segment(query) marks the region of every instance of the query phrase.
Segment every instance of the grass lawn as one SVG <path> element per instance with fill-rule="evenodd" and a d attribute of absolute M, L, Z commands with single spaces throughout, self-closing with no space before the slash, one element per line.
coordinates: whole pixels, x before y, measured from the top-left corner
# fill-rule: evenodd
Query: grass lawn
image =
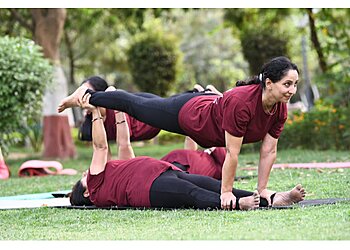
<path fill-rule="evenodd" d="M 171 210 L 172 211 L 140 210 L 76 210 L 45 208 L 9 210 L 0 210 L 0 240 L 84 240 L 88 239 L 97 240 L 350 240 L 350 202 L 329 205 L 283 210 L 223 211 Z M 350 169 L 340 169 L 336 170 L 326 169 L 319 170 L 275 169 L 271 174 L 269 185 L 270 189 L 279 190 L 288 190 L 298 183 L 302 183 L 308 193 L 306 199 L 337 198 L 350 198 Z M 17 178 L 17 172 L 21 163 L 30 159 L 40 159 L 40 156 L 31 154 L 26 158 L 17 159 L 13 158 L 7 159 L 7 163 L 10 167 L 12 175 L 9 180 L 0 181 L 0 196 L 4 196 L 65 190 L 69 189 L 81 176 L 56 176 L 25 178 Z M 294 150 L 278 151 L 277 163 L 343 161 L 350 161 L 350 152 Z M 88 168 L 91 157 L 91 147 L 79 146 L 77 159 L 61 161 L 65 168 L 74 168 L 81 172 Z M 136 155 L 147 155 L 159 158 L 171 150 L 182 147 L 182 143 L 168 146 L 148 145 L 144 147 L 134 147 Z M 249 166 L 256 166 L 258 162 L 258 154 L 252 153 L 245 153 L 240 156 L 237 175 L 256 175 L 256 171 L 244 171 L 239 168 Z M 256 187 L 257 179 L 245 180 L 234 183 L 237 188 L 252 190 Z M 116 149 L 112 145 L 112 153 Z"/>

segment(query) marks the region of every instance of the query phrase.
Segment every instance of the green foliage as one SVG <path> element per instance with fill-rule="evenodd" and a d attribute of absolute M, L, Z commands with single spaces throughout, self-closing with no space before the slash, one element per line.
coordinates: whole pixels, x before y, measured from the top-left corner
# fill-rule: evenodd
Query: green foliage
<path fill-rule="evenodd" d="M 244 56 L 249 63 L 250 73 L 257 76 L 262 65 L 272 58 L 283 55 L 288 57 L 287 46 L 288 40 L 287 36 L 276 33 L 271 33 L 271 29 L 261 29 L 257 32 L 256 28 L 248 30 L 242 34 L 241 40 L 243 52 Z"/>
<path fill-rule="evenodd" d="M 233 83 L 239 79 L 244 79 L 247 73 L 248 65 L 245 61 L 241 52 L 241 45 L 239 39 L 232 36 L 232 28 L 224 25 L 224 9 L 192 9 L 188 10 L 178 9 L 174 9 L 163 18 L 163 24 L 166 30 L 175 34 L 178 38 L 180 42 L 180 48 L 184 55 L 183 66 L 184 70 L 181 74 L 177 86 L 178 91 L 185 91 L 192 88 L 193 84 L 200 83 L 204 87 L 208 84 L 213 84 L 216 88 L 222 92 L 233 86 Z"/>
<path fill-rule="evenodd" d="M 40 47 L 36 45 L 31 40 L 18 38 L 11 38 L 7 36 L 0 38 L 0 76 L 1 80 L 0 91 L 0 110 L 1 114 L 0 125 L 0 145 L 6 155 L 9 146 L 20 139 L 16 133 L 25 127 L 38 123 L 40 118 L 43 95 L 46 85 L 51 82 L 52 76 L 52 68 L 48 60 L 44 59 Z"/>
<path fill-rule="evenodd" d="M 152 22 L 145 27 L 145 31 L 135 36 L 135 39 L 127 53 L 129 66 L 134 82 L 142 91 L 155 93 L 163 96 L 167 94 L 175 82 L 179 71 L 180 52 L 175 37 L 164 33 L 157 22 Z"/>
<path fill-rule="evenodd" d="M 310 112 L 306 113 L 297 112 L 293 113 L 291 117 L 288 118 L 283 132 L 279 141 L 279 148 L 298 148 L 309 149 L 324 150 L 329 149 L 346 150 L 350 150 L 350 127 L 348 126 L 350 123 L 350 107 L 340 107 L 336 108 L 333 106 L 328 106 L 321 103 L 318 103 Z"/>
<path fill-rule="evenodd" d="M 257 74 L 263 64 L 273 57 L 283 55 L 288 57 L 288 49 L 287 51 L 289 36 L 290 32 L 291 32 L 289 16 L 291 14 L 291 10 L 287 9 L 227 9 L 225 12 L 225 19 L 228 24 L 233 27 L 233 33 L 240 38 L 244 57 L 248 61 L 251 74 Z M 284 24 L 288 21 L 288 25 Z"/>
<path fill-rule="evenodd" d="M 158 138 L 159 144 L 162 145 L 178 143 L 183 143 L 185 139 L 185 136 L 178 134 L 173 133 L 162 130 L 161 131 L 157 136 Z"/>
<path fill-rule="evenodd" d="M 316 26 L 321 44 L 322 50 L 327 60 L 327 72 L 324 74 L 317 74 L 315 80 L 320 88 L 321 96 L 324 96 L 327 103 L 337 106 L 349 106 L 350 94 L 350 53 L 349 55 L 350 47 L 350 31 L 349 27 L 350 19 L 350 9 L 321 9 L 314 13 L 315 17 Z"/>

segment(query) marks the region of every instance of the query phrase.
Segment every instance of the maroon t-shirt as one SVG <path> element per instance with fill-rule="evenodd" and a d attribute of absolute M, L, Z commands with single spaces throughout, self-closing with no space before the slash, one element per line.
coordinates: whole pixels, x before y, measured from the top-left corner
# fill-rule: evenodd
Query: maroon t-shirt
<path fill-rule="evenodd" d="M 174 150 L 169 153 L 160 160 L 166 161 L 171 163 L 176 162 L 188 167 L 187 171 L 191 174 L 195 174 L 207 176 L 215 178 L 220 180 L 222 177 L 222 169 L 223 163 L 225 159 L 225 149 L 220 147 L 209 153 L 205 150 L 188 150 L 182 149 L 178 150 Z"/>
<path fill-rule="evenodd" d="M 125 113 L 126 118 L 126 122 L 128 123 L 130 135 L 130 141 L 136 141 L 149 140 L 157 136 L 161 129 L 153 127 L 142 122 L 141 122 Z M 104 123 L 106 131 L 107 136 L 107 140 L 115 140 L 116 138 L 116 132 L 115 117 L 114 110 L 106 109 L 106 119 Z"/>
<path fill-rule="evenodd" d="M 144 156 L 128 160 L 114 160 L 107 162 L 106 166 L 104 171 L 96 175 L 93 175 L 88 172 L 87 181 L 88 190 L 90 195 L 90 199 L 96 206 L 100 207 L 116 205 L 121 206 L 150 207 L 150 203 L 149 194 L 152 183 L 162 173 L 169 169 L 181 171 L 180 169 L 167 162 Z"/>
<path fill-rule="evenodd" d="M 259 85 L 248 85 L 246 86 L 236 87 L 225 92 L 222 97 L 214 95 L 199 96 L 191 99 L 182 107 L 179 113 L 179 123 L 181 128 L 194 140 L 201 146 L 206 148 L 216 146 L 221 147 L 225 146 L 225 137 L 224 132 L 225 130 L 232 135 L 238 137 L 243 137 L 243 143 L 250 143 L 259 141 L 263 139 L 267 133 L 276 139 L 280 136 L 287 118 L 287 108 L 285 103 L 277 103 L 275 108 L 276 112 L 271 115 L 264 112 L 262 105 L 262 87 Z"/>

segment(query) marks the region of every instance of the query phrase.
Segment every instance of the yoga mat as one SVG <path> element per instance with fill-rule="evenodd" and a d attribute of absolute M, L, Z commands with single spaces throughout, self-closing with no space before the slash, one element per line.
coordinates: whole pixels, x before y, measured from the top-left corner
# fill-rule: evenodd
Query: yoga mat
<path fill-rule="evenodd" d="M 70 206 L 69 198 L 51 198 L 47 199 L 43 199 L 25 200 L 0 200 L 0 210 L 13 209 L 33 208 L 46 207 L 55 207 L 59 206 L 63 207 L 66 206 Z"/>
<path fill-rule="evenodd" d="M 305 200 L 298 203 L 290 206 L 268 207 L 262 207 L 257 209 L 290 209 L 303 207 L 321 205 L 326 205 L 335 204 L 339 202 L 350 201 L 350 198 L 329 198 L 327 199 L 321 199 Z M 128 210 L 126 209 L 133 210 L 174 210 L 171 208 L 157 208 L 135 207 L 115 206 L 107 207 L 85 206 L 73 206 L 70 205 L 66 206 L 55 206 L 52 208 L 56 208 L 77 209 L 84 209 L 88 210 L 93 209 L 114 210 Z M 210 209 L 208 210 L 212 210 L 214 209 Z"/>
<path fill-rule="evenodd" d="M 42 199 L 59 198 L 63 198 L 68 193 L 72 191 L 70 190 L 65 190 L 63 191 L 49 192 L 45 193 L 29 194 L 20 195 L 14 196 L 10 196 L 0 197 L 0 201 L 5 200 L 33 200 Z"/>
<path fill-rule="evenodd" d="M 298 169 L 309 169 L 328 168 L 332 169 L 337 168 L 350 168 L 350 162 L 320 162 L 318 163 L 289 163 L 273 164 L 272 168 L 275 169 L 295 168 Z M 244 167 L 239 169 L 243 170 L 255 170 L 258 168 L 256 167 Z"/>
<path fill-rule="evenodd" d="M 350 198 L 328 198 L 326 199 L 315 199 L 305 200 L 290 206 L 283 206 L 273 207 L 269 207 L 263 208 L 265 207 L 258 208 L 261 209 L 287 209 L 304 207 L 313 206 L 324 205 L 328 205 L 335 204 L 339 202 L 349 202 L 350 200 Z"/>

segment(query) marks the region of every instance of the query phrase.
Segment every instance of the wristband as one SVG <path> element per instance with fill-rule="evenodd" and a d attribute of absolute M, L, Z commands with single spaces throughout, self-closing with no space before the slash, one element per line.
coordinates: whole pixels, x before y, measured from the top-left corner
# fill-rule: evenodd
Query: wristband
<path fill-rule="evenodd" d="M 95 120 L 103 119 L 103 117 L 97 117 L 93 119 L 92 118 L 92 122 L 97 121 Z"/>

